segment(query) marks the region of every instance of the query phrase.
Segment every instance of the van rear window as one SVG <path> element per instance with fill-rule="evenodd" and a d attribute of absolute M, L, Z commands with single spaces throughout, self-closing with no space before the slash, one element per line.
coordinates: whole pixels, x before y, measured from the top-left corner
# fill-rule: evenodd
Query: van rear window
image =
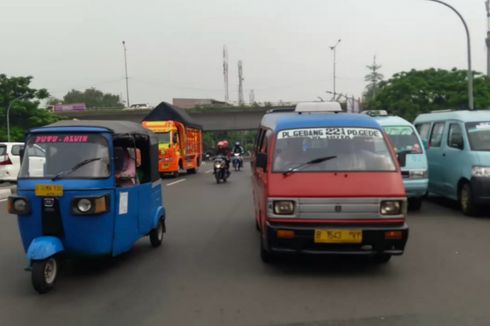
<path fill-rule="evenodd" d="M 386 132 L 389 136 L 394 146 L 397 153 L 422 154 L 422 147 L 417 136 L 413 127 L 409 126 L 385 126 L 384 128 Z"/>
<path fill-rule="evenodd" d="M 284 172 L 297 169 L 303 171 L 395 171 L 396 168 L 382 133 L 380 130 L 369 128 L 311 128 L 284 130 L 278 132 L 275 149 L 273 168 L 273 172 Z"/>
<path fill-rule="evenodd" d="M 467 131 L 471 149 L 474 151 L 490 151 L 490 122 L 470 122 L 465 124 Z"/>

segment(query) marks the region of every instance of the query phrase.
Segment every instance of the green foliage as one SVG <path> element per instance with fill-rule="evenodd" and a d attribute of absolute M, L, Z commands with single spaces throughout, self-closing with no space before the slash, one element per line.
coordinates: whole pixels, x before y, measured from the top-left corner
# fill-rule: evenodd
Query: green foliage
<path fill-rule="evenodd" d="M 367 109 L 386 110 L 393 114 L 401 116 L 410 121 L 413 121 L 417 115 L 435 110 L 454 109 L 468 109 L 467 74 L 466 70 L 461 70 L 453 69 L 449 71 L 441 69 L 429 69 L 425 70 L 412 70 L 408 72 L 402 72 L 395 74 L 390 80 L 381 82 L 375 99 L 367 102 Z M 490 78 L 479 73 L 474 73 L 474 86 L 475 108 L 480 109 L 490 107 Z"/>
<path fill-rule="evenodd" d="M 209 131 L 204 133 L 204 147 L 205 151 L 212 150 L 216 149 L 218 141 L 227 139 L 230 143 L 230 147 L 234 146 L 235 142 L 239 141 L 246 151 L 251 151 L 254 145 L 256 137 L 256 131 L 235 131 L 233 132 L 219 131 L 213 132 Z"/>
<path fill-rule="evenodd" d="M 74 89 L 69 92 L 63 97 L 63 101 L 65 104 L 76 103 L 85 103 L 88 108 L 118 108 L 122 109 L 124 106 L 122 103 L 120 96 L 108 93 L 104 93 L 94 88 L 89 88 L 82 92 Z"/>
<path fill-rule="evenodd" d="M 46 89 L 34 89 L 29 87 L 32 77 L 8 77 L 4 74 L 0 74 L 0 119 L 4 122 L 0 129 L 0 141 L 7 141 L 6 115 L 9 104 L 11 104 L 10 115 L 10 127 L 11 141 L 23 141 L 25 132 L 31 128 L 48 124 L 57 121 L 59 118 L 55 115 L 42 109 L 38 108 L 39 104 L 39 100 L 45 99 L 50 95 Z"/>

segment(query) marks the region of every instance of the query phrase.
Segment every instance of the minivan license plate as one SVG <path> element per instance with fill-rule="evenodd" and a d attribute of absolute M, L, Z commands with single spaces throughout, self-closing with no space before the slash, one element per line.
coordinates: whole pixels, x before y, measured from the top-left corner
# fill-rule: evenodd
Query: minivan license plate
<path fill-rule="evenodd" d="M 63 186 L 61 185 L 36 185 L 35 190 L 35 195 L 39 197 L 59 197 L 63 196 Z"/>
<path fill-rule="evenodd" d="M 314 235 L 314 239 L 315 243 L 362 243 L 362 231 L 358 230 L 320 230 L 316 229 Z"/>

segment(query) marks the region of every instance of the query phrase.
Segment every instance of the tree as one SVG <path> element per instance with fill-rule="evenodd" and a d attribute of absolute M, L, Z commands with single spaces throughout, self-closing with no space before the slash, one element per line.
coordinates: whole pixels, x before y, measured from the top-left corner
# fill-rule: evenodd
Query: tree
<path fill-rule="evenodd" d="M 63 97 L 63 101 L 65 104 L 76 103 L 85 103 L 88 108 L 123 108 L 124 106 L 119 95 L 116 95 L 108 93 L 104 93 L 101 91 L 94 88 L 89 88 L 82 92 L 77 90 L 73 89 L 69 92 Z"/>
<path fill-rule="evenodd" d="M 4 74 L 0 74 L 0 119 L 5 122 L 0 129 L 0 141 L 7 141 L 6 115 L 8 106 L 11 102 L 10 119 L 10 127 L 11 141 L 24 141 L 25 131 L 31 128 L 48 124 L 58 120 L 57 116 L 45 110 L 38 108 L 39 104 L 39 100 L 45 99 L 50 95 L 46 89 L 34 89 L 29 87 L 32 79 L 32 76 L 22 77 L 8 77 Z M 20 96 L 24 96 L 13 103 L 12 101 Z"/>
<path fill-rule="evenodd" d="M 411 121 L 420 113 L 429 112 L 434 110 L 457 109 L 467 109 L 468 98 L 467 87 L 467 71 L 454 69 L 450 70 L 436 69 L 432 68 L 425 70 L 412 70 L 408 72 L 402 72 L 395 74 L 390 80 L 379 83 L 379 89 L 376 98 L 367 102 L 367 107 L 371 109 L 386 110 L 393 114 L 399 115 Z M 490 108 L 490 78 L 480 73 L 475 73 L 474 86 L 475 108 Z"/>
<path fill-rule="evenodd" d="M 370 100 L 374 100 L 378 91 L 379 85 L 379 83 L 383 80 L 384 76 L 380 73 L 378 72 L 379 70 L 382 66 L 376 64 L 376 56 L 374 56 L 373 64 L 371 65 L 366 66 L 370 71 L 370 73 L 365 76 L 365 81 L 369 82 L 369 83 L 366 87 L 366 91 L 364 95 L 365 99 Z"/>

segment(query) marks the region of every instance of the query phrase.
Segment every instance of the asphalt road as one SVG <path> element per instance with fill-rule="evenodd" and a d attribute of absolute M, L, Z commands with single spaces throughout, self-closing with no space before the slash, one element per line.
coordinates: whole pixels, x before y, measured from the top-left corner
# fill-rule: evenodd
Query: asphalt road
<path fill-rule="evenodd" d="M 165 199 L 168 212 L 166 243 L 159 249 L 150 248 L 148 239 L 140 240 L 129 254 L 107 262 L 85 262 L 66 266 L 56 288 L 44 297 L 35 293 L 30 284 L 30 274 L 22 270 L 27 263 L 21 246 L 15 217 L 5 213 L 5 202 L 0 202 L 0 325 L 293 325 L 490 325 L 489 295 L 490 291 L 490 217 L 470 218 L 462 215 L 450 202 L 438 200 L 425 201 L 420 212 L 410 212 L 409 221 L 411 232 L 405 255 L 393 258 L 387 265 L 380 266 L 363 259 L 348 258 L 298 257 L 284 259 L 272 266 L 264 265 L 259 259 L 259 239 L 253 220 L 249 170 L 233 174 L 229 183 L 217 185 L 205 167 L 199 174 L 176 179 L 165 179 Z"/>

